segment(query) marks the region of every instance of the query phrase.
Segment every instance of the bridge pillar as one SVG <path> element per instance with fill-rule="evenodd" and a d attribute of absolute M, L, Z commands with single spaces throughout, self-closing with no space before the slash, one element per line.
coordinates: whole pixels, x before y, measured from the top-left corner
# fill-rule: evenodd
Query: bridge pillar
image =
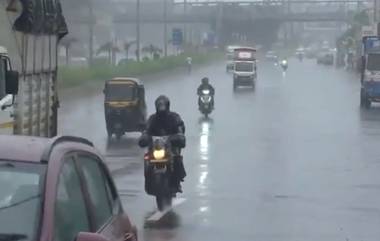
<path fill-rule="evenodd" d="M 223 37 L 224 39 L 223 28 L 224 10 L 224 5 L 222 2 L 218 4 L 218 6 L 217 13 L 215 21 L 215 28 L 216 42 L 219 47 L 223 47 L 224 46 L 224 42 Z"/>

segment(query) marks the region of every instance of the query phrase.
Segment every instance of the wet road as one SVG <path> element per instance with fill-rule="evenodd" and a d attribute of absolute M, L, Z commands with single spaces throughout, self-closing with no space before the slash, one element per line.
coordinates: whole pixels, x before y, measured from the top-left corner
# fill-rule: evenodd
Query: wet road
<path fill-rule="evenodd" d="M 335 241 L 352 240 L 375 241 L 380 240 L 380 105 L 364 112 L 359 109 L 359 83 L 354 75 L 342 70 L 316 65 L 314 61 L 297 62 L 293 60 L 285 77 L 278 68 L 264 61 L 259 62 L 257 87 L 255 91 L 246 90 L 232 91 L 232 76 L 225 73 L 224 63 L 218 63 L 194 71 L 191 76 L 179 73 L 168 76 L 149 77 L 146 83 L 146 94 L 151 112 L 154 98 L 160 94 L 167 94 L 172 100 L 172 109 L 181 112 L 186 123 L 188 146 L 184 153 L 188 176 L 184 185 L 183 202 L 174 208 L 174 212 L 153 223 L 145 221 L 155 210 L 155 200 L 144 193 L 143 180 L 142 151 L 136 147 L 137 134 L 130 134 L 119 143 L 107 143 L 103 111 L 101 87 L 91 88 L 83 95 L 71 90 L 62 101 L 61 116 L 61 133 L 81 135 L 93 140 L 105 155 L 114 174 L 125 208 L 139 229 L 140 240 L 159 241 L 164 240 L 193 241 L 198 240 L 211 241 L 249 240 L 272 241 L 325 240 Z M 203 120 L 198 112 L 195 91 L 201 77 L 208 75 L 216 88 L 216 109 L 210 120 Z"/>

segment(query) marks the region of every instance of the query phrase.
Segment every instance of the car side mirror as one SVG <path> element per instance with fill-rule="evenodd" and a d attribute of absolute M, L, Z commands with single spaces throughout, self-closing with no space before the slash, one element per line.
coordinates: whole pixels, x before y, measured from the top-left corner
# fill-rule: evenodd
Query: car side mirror
<path fill-rule="evenodd" d="M 110 241 L 107 238 L 102 235 L 97 233 L 81 232 L 77 235 L 75 241 Z"/>
<path fill-rule="evenodd" d="M 18 94 L 19 86 L 19 74 L 17 71 L 9 70 L 6 73 L 6 82 L 5 84 L 6 94 L 16 95 Z"/>

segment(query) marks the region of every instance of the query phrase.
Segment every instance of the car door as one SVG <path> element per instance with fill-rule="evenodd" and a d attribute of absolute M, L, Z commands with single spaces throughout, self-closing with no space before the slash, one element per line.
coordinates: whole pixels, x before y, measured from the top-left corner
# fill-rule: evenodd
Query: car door
<path fill-rule="evenodd" d="M 63 159 L 63 163 L 59 174 L 55 200 L 54 213 L 53 241 L 62 241 L 75 240 L 76 235 L 80 232 L 89 232 L 91 228 L 88 209 L 86 207 L 85 195 L 83 193 L 83 188 L 81 184 L 80 177 L 72 155 L 66 155 Z"/>
<path fill-rule="evenodd" d="M 124 212 L 116 189 L 111 177 L 106 169 L 104 164 L 100 158 L 92 154 L 86 153 L 77 153 L 76 158 L 78 166 L 80 170 L 89 199 L 89 208 L 91 211 L 92 222 L 94 225 L 92 232 L 96 232 L 101 233 L 111 241 L 131 241 L 135 240 L 136 236 L 131 224 Z"/>

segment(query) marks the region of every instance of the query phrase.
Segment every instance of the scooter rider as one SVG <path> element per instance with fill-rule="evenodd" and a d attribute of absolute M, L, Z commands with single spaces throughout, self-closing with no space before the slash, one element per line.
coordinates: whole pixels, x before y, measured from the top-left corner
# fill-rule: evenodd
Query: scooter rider
<path fill-rule="evenodd" d="M 212 97 L 214 97 L 215 93 L 215 90 L 213 86 L 209 83 L 209 79 L 207 77 L 203 77 L 201 81 L 201 85 L 198 87 L 197 91 L 198 97 L 202 96 L 202 91 L 208 89 L 210 92 L 210 94 Z M 214 98 L 213 98 L 212 99 L 211 106 L 214 107 Z M 200 107 L 200 98 L 199 98 L 198 99 L 198 104 Z"/>
<path fill-rule="evenodd" d="M 170 111 L 170 101 L 168 97 L 161 95 L 155 100 L 156 113 L 152 114 L 148 119 L 146 129 L 143 133 L 139 140 L 140 147 L 145 147 L 149 145 L 150 137 L 153 136 L 172 136 L 177 135 L 183 139 L 183 143 L 185 143 L 185 139 L 184 135 L 185 131 L 185 127 L 184 123 L 179 114 L 174 112 Z M 184 181 L 186 174 L 185 168 L 183 162 L 183 158 L 179 150 L 174 157 L 174 167 L 173 165 L 174 174 L 172 178 L 172 187 L 176 189 L 177 192 L 182 192 L 181 184 L 180 183 Z"/>

